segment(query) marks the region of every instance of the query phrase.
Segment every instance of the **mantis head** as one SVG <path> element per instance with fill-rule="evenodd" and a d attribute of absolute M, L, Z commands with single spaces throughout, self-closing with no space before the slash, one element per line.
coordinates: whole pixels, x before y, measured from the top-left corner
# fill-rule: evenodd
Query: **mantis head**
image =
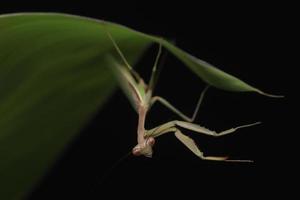
<path fill-rule="evenodd" d="M 155 139 L 153 137 L 150 137 L 146 138 L 144 142 L 136 145 L 132 150 L 133 155 L 138 156 L 144 155 L 145 156 L 151 158 L 153 153 L 153 152 L 152 148 L 155 142 Z"/>

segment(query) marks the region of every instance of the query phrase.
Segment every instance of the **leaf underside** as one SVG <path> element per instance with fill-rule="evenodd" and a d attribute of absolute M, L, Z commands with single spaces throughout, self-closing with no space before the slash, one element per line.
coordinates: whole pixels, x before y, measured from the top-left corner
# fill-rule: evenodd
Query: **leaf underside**
<path fill-rule="evenodd" d="M 110 69 L 115 64 L 104 58 L 108 55 L 112 55 L 118 60 L 117 55 L 103 28 L 104 23 L 129 61 L 133 66 L 149 45 L 154 42 L 159 42 L 179 59 L 205 82 L 218 88 L 231 91 L 252 91 L 262 93 L 261 91 L 230 75 L 192 56 L 163 39 L 136 31 L 120 25 L 84 17 L 55 13 L 20 13 L 18 14 L 0 15 L 0 136 L 0 199 L 21 199 L 31 191 L 44 174 L 53 164 L 55 160 L 63 149 L 100 108 L 113 91 L 116 85 Z"/>

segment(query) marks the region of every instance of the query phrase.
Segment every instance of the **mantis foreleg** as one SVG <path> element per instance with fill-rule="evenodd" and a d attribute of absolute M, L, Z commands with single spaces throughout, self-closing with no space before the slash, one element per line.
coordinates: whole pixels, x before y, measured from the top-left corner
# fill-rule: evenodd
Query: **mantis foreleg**
<path fill-rule="evenodd" d="M 249 160 L 227 160 L 227 157 L 205 156 L 204 156 L 203 152 L 199 149 L 195 142 L 189 137 L 183 134 L 177 127 L 185 128 L 186 129 L 211 136 L 217 137 L 225 135 L 233 132 L 237 130 L 238 129 L 253 126 L 259 124 L 260 124 L 260 122 L 239 126 L 235 128 L 233 128 L 223 131 L 219 133 L 210 130 L 206 128 L 199 125 L 187 122 L 174 120 L 176 121 L 174 121 L 168 122 L 150 130 L 145 131 L 145 137 L 147 138 L 152 137 L 154 138 L 166 133 L 170 132 L 174 132 L 176 137 L 188 148 L 196 155 L 202 159 L 205 160 L 223 161 L 242 162 L 253 162 Z"/>
<path fill-rule="evenodd" d="M 189 137 L 185 135 L 179 130 L 178 129 L 175 133 L 175 136 L 189 149 L 196 155 L 202 159 L 205 160 L 219 161 L 234 162 L 254 162 L 250 160 L 228 160 L 228 158 L 227 156 L 223 157 L 215 156 L 204 156 L 203 152 L 200 150 L 194 141 L 194 140 Z"/>
<path fill-rule="evenodd" d="M 205 160 L 223 161 L 224 161 L 229 157 L 225 157 L 209 156 L 204 156 L 203 152 L 200 150 L 194 141 L 194 140 L 189 137 L 185 135 L 179 130 L 177 128 L 177 132 L 176 130 L 175 135 L 177 138 L 179 140 L 189 149 L 196 155 L 202 159 Z"/>

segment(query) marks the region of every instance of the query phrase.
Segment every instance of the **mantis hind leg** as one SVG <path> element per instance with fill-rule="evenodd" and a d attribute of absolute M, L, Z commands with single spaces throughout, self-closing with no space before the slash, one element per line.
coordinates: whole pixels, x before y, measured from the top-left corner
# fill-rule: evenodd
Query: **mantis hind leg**
<path fill-rule="evenodd" d="M 151 75 L 149 83 L 149 85 L 148 89 L 152 91 L 153 92 L 156 82 L 157 82 L 161 67 L 157 67 L 158 65 L 159 59 L 161 55 L 162 51 L 162 45 L 163 44 L 159 43 L 159 47 L 158 52 L 156 56 L 155 61 L 153 66 Z M 161 65 L 164 63 L 162 62 L 159 64 Z M 165 58 L 165 57 L 166 56 L 162 57 Z M 158 71 L 157 68 L 159 69 Z M 164 62 L 164 59 L 163 60 Z"/>
<path fill-rule="evenodd" d="M 140 80 L 141 78 L 137 72 L 133 69 L 125 57 L 117 43 L 109 31 L 105 24 L 103 25 L 105 26 L 103 26 L 106 33 L 109 39 L 112 43 L 114 47 L 121 59 L 125 65 L 135 78 L 136 80 Z"/>

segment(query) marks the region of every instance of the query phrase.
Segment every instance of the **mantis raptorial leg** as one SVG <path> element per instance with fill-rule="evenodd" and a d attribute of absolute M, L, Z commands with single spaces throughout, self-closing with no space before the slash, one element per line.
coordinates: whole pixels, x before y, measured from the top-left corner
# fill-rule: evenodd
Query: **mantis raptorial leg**
<path fill-rule="evenodd" d="M 199 149 L 195 142 L 189 137 L 183 134 L 178 128 L 178 127 L 187 129 L 196 132 L 211 136 L 218 137 L 226 135 L 235 132 L 237 129 L 244 128 L 260 124 L 262 122 L 258 122 L 250 124 L 240 126 L 233 128 L 217 133 L 199 125 L 183 121 L 173 120 L 175 121 L 168 122 L 150 130 L 146 131 L 146 137 L 157 137 L 169 132 L 174 132 L 176 137 L 186 146 L 196 155 L 202 159 L 207 160 L 224 161 L 249 162 L 251 161 L 247 160 L 227 160 L 228 157 L 206 156 L 204 156 L 203 152 Z"/>
<path fill-rule="evenodd" d="M 210 156 L 204 156 L 204 154 L 198 147 L 194 141 L 189 137 L 183 134 L 180 130 L 176 130 L 176 132 L 174 133 L 176 137 L 196 155 L 202 159 L 205 160 L 223 161 L 227 160 L 228 157 L 224 157 Z"/>
<path fill-rule="evenodd" d="M 190 123 L 194 121 L 207 90 L 208 86 L 203 90 L 201 94 L 192 117 L 188 117 L 176 108 L 165 99 L 159 96 L 152 96 L 153 88 L 158 76 L 157 69 L 158 62 L 162 51 L 162 46 L 159 42 L 159 48 L 152 71 L 149 86 L 143 80 L 133 69 L 129 64 L 116 42 L 106 27 L 105 30 L 114 47 L 124 63 L 124 65 L 117 63 L 116 60 L 109 56 L 108 57 L 116 70 L 114 70 L 123 90 L 133 105 L 139 116 L 137 134 L 138 144 L 134 147 L 132 151 L 134 155 L 143 155 L 151 158 L 153 152 L 152 147 L 155 141 L 154 138 L 169 132 L 173 132 L 177 138 L 195 154 L 199 157 L 206 160 L 215 160 L 217 161 L 224 160 L 228 161 L 226 157 L 204 156 L 203 154 L 192 139 L 182 133 L 179 128 L 182 128 L 211 136 L 217 137 L 229 134 L 241 128 L 247 127 L 259 124 L 259 122 L 251 124 L 236 127 L 217 133 L 199 125 Z M 144 126 L 147 113 L 156 102 L 159 102 L 186 121 L 180 121 L 176 120 L 168 122 L 150 130 L 145 130 Z"/>

